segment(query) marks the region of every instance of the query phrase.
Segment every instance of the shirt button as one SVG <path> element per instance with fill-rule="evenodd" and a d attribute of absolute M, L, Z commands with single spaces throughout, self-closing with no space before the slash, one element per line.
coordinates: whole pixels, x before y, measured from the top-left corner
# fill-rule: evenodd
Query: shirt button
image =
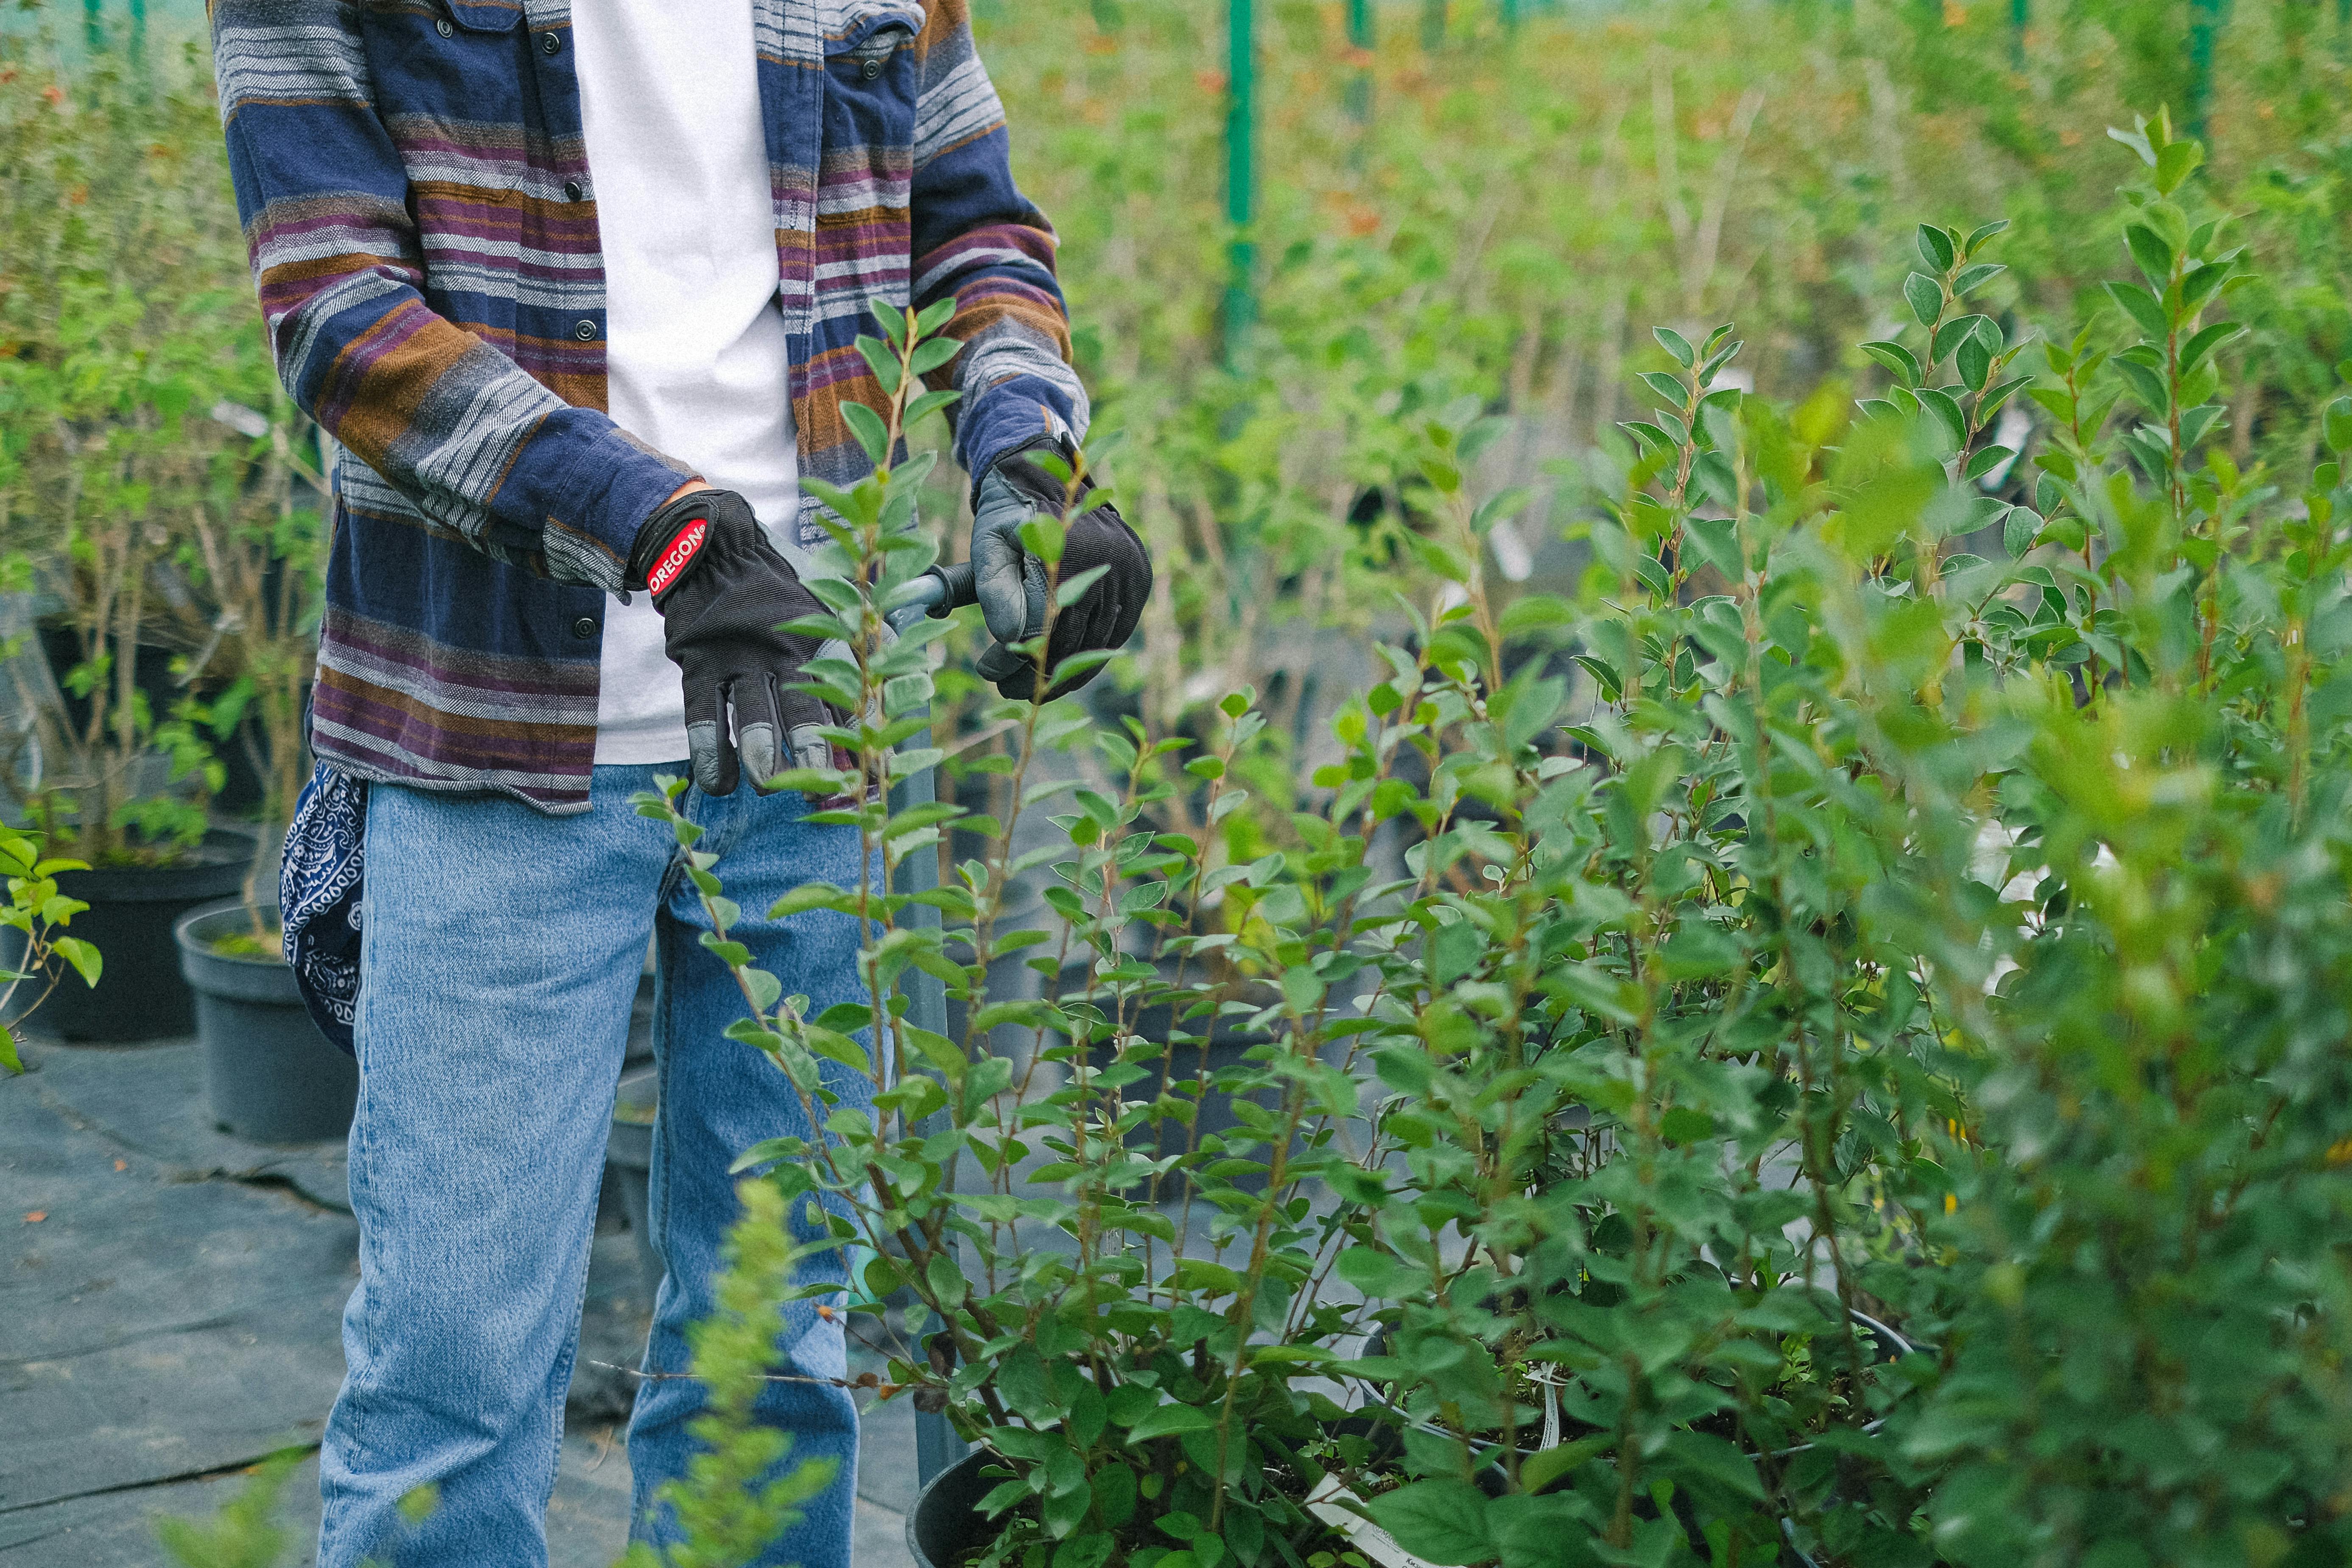
<path fill-rule="evenodd" d="M 596 326 L 593 321 L 583 319 L 576 323 L 573 331 L 574 338 L 583 342 L 593 342 L 596 336 Z"/>
<path fill-rule="evenodd" d="M 577 639 L 585 640 L 594 637 L 598 630 L 598 622 L 592 616 L 583 616 L 574 621 L 571 628 L 572 636 Z"/>
<path fill-rule="evenodd" d="M 453 25 L 446 17 L 436 19 L 435 27 L 437 34 L 444 38 L 451 37 L 454 33 Z"/>
<path fill-rule="evenodd" d="M 873 80 L 880 75 L 883 69 L 883 61 L 879 58 L 870 58 L 862 62 L 861 74 L 866 80 Z"/>
<path fill-rule="evenodd" d="M 551 31 L 541 35 L 540 46 L 543 53 L 549 56 L 553 56 L 561 52 L 562 46 L 561 36 L 557 33 Z"/>
<path fill-rule="evenodd" d="M 567 200 L 576 202 L 583 198 L 584 187 L 579 180 L 569 180 L 564 183 L 562 189 Z"/>

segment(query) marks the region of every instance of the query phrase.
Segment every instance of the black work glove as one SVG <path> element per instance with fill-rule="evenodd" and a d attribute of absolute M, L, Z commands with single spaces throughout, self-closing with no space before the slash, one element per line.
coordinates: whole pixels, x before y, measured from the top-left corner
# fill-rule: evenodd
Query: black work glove
<path fill-rule="evenodd" d="M 666 653 L 681 669 L 693 784 L 709 795 L 728 796 L 746 772 L 759 794 L 772 793 L 767 781 L 787 766 L 831 766 L 831 748 L 818 730 L 835 720 L 826 705 L 797 685 L 803 668 L 824 645 L 815 637 L 775 628 L 824 608 L 768 539 L 745 499 L 731 491 L 707 489 L 667 501 L 642 525 L 632 548 L 627 580 L 646 587 L 664 619 Z"/>
<path fill-rule="evenodd" d="M 1108 501 L 1089 506 L 1086 498 L 1097 487 L 1082 477 L 1074 502 L 1066 485 L 1034 460 L 1038 452 L 1051 452 L 1071 464 L 1075 451 L 1057 442 L 1000 457 L 982 479 L 976 499 L 971 552 L 977 596 L 992 642 L 976 660 L 976 668 L 1007 698 L 1029 700 L 1035 689 L 1034 661 L 1012 647 L 1036 637 L 1045 627 L 1047 566 L 1026 551 L 1018 535 L 1022 525 L 1038 512 L 1060 518 L 1068 501 L 1064 550 L 1056 580 L 1065 583 L 1098 566 L 1108 566 L 1076 602 L 1056 612 L 1046 653 L 1049 668 L 1083 651 L 1121 647 L 1134 632 L 1152 584 L 1152 568 L 1139 539 Z M 1059 696 L 1081 688 L 1101 668 L 1099 663 L 1059 682 L 1049 695 Z"/>

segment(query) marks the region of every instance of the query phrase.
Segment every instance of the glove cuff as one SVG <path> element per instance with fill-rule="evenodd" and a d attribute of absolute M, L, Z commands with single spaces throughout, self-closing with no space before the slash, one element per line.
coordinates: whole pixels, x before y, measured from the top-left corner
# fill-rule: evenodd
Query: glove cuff
<path fill-rule="evenodd" d="M 730 492 L 707 489 L 665 502 L 642 524 L 633 542 L 625 585 L 648 591 L 657 605 L 706 553 L 720 502 Z"/>

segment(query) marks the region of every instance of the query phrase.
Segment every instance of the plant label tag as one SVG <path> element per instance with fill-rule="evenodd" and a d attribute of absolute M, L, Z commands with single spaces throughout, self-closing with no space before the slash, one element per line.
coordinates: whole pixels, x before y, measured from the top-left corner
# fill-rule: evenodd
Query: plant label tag
<path fill-rule="evenodd" d="M 1334 1477 L 1327 1476 L 1308 1496 L 1304 1505 L 1310 1513 L 1340 1532 L 1356 1548 L 1381 1568 L 1436 1568 L 1433 1564 L 1402 1549 L 1391 1535 L 1364 1514 L 1360 1500 Z"/>

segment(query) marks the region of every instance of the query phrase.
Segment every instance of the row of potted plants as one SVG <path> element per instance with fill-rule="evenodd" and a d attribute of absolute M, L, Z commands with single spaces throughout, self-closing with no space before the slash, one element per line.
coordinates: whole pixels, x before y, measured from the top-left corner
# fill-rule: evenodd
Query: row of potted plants
<path fill-rule="evenodd" d="M 251 303 L 235 209 L 219 198 L 217 117 L 199 60 L 98 51 L 61 91 L 33 62 L 45 45 L 36 34 L 0 41 L 0 226 L 10 258 L 0 313 L 0 590 L 5 601 L 0 772 L 7 817 L 60 861 L 59 893 L 83 905 L 71 930 L 107 956 L 104 984 L 57 987 L 38 1020 L 43 1032 L 69 1041 L 112 1042 L 204 1034 L 215 1119 L 235 1131 L 274 1142 L 334 1136 L 347 1121 L 354 1073 L 310 1026 L 278 955 L 275 901 L 277 844 L 309 766 L 302 733 L 322 582 L 329 444 L 279 389 Z M 48 958 L 16 943 L 12 967 Z"/>
<path fill-rule="evenodd" d="M 672 1494 L 704 1560 L 753 1560 L 792 1507 L 825 1483 L 748 1417 L 780 1295 L 820 1298 L 891 1356 L 871 1391 L 946 1415 L 972 1451 L 927 1489 L 908 1532 L 926 1568 L 1415 1568 L 1415 1564 L 2324 1563 L 2347 1554 L 2352 1215 L 2352 607 L 2343 582 L 2352 398 L 2330 398 L 2308 472 L 2242 471 L 2221 444 L 2242 254 L 2193 182 L 2200 151 L 2160 121 L 2118 135 L 2144 165 L 2116 213 L 2128 265 L 2073 338 L 2035 338 L 1999 308 L 1998 228 L 1921 227 L 1900 331 L 1864 346 L 1870 383 L 1780 408 L 1729 385 L 1735 335 L 1660 332 L 1654 412 L 1630 424 L 1621 479 L 1583 532 L 1591 569 L 1572 598 L 1492 593 L 1485 535 L 1517 504 L 1466 479 L 1491 426 L 1432 422 L 1410 507 L 1374 524 L 1366 549 L 1417 558 L 1435 584 L 1317 752 L 1293 757 L 1243 691 L 1189 733 L 1101 725 L 1066 701 L 1005 705 L 1001 745 L 959 762 L 1005 779 L 995 818 L 885 790 L 948 761 L 920 740 L 942 621 L 887 630 L 933 555 L 908 502 L 930 459 L 896 464 L 929 318 L 865 343 L 892 404 L 856 423 L 880 468 L 825 500 L 839 518 L 817 633 L 849 651 L 813 669 L 855 765 L 793 776 L 893 873 L 872 886 L 801 888 L 778 905 L 864 921 L 866 1001 L 813 1014 L 729 939 L 724 873 L 669 793 L 639 805 L 675 831 L 748 1002 L 733 1037 L 789 1075 L 829 1137 L 751 1150 L 722 1312 L 696 1335 L 711 1458 Z M 1050 928 L 1008 929 L 1021 876 L 1044 868 Z M 1988 435 L 2019 398 L 2039 410 L 2019 448 Z M 954 1034 L 919 1027 L 926 985 L 953 1000 Z M 1024 816 L 1057 827 L 1045 851 L 1015 852 Z M 786 1217 L 814 1207 L 829 1235 L 797 1246 Z M 1025 542 L 1058 563 L 1060 524 L 1041 517 Z M 897 876 L 950 846 L 938 885 Z"/>

